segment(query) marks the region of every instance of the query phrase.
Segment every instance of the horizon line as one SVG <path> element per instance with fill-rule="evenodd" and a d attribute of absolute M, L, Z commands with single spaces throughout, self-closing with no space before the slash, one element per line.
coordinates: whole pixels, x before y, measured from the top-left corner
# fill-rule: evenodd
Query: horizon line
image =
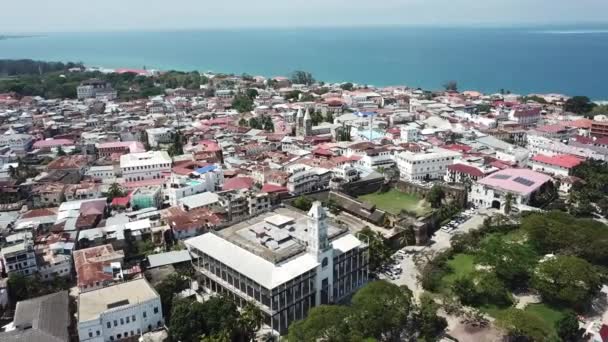
<path fill-rule="evenodd" d="M 534 22 L 504 23 L 463 23 L 441 24 L 428 24 L 424 23 L 414 24 L 376 24 L 312 25 L 300 25 L 288 26 L 284 25 L 272 26 L 264 26 L 250 25 L 226 27 L 192 27 L 140 28 L 124 28 L 96 30 L 79 30 L 75 29 L 38 31 L 34 30 L 30 31 L 0 31 L 0 36 L 4 35 L 11 36 L 42 35 L 53 34 L 120 33 L 135 32 L 148 33 L 198 31 L 225 31 L 250 30 L 275 30 L 279 31 L 298 30 L 333 29 L 377 29 L 400 28 L 467 29 L 529 29 L 550 28 L 555 29 L 564 27 L 569 28 L 575 27 L 582 28 L 592 26 L 601 26 L 608 27 L 608 21 L 599 22 L 595 21 L 593 22 L 565 22 L 543 23 Z"/>

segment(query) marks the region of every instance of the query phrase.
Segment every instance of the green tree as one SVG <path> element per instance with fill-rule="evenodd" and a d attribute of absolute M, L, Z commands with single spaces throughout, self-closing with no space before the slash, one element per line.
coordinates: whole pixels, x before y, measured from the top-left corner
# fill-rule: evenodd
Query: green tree
<path fill-rule="evenodd" d="M 385 242 L 383 237 L 381 233 L 375 232 L 368 227 L 366 227 L 357 233 L 357 237 L 364 242 L 368 244 L 369 259 L 368 261 L 370 271 L 376 271 L 381 267 L 387 264 L 391 258 L 392 252 Z"/>
<path fill-rule="evenodd" d="M 303 71 L 294 71 L 291 76 L 291 79 L 290 77 L 292 83 L 297 84 L 311 85 L 316 82 L 315 81 L 315 80 L 311 73 Z"/>
<path fill-rule="evenodd" d="M 306 319 L 292 323 L 289 328 L 288 341 L 308 342 L 325 341 L 332 342 L 353 341 L 353 336 L 357 333 L 350 327 L 349 320 L 352 314 L 352 310 L 348 307 L 335 305 L 321 305 L 311 309 Z"/>
<path fill-rule="evenodd" d="M 57 150 L 57 156 L 63 156 L 67 155 L 65 151 L 64 151 L 62 146 L 59 146 Z"/>
<path fill-rule="evenodd" d="M 515 341 L 536 341 L 534 342 L 549 341 L 552 333 L 551 328 L 544 320 L 535 314 L 523 310 L 511 308 L 501 314 L 496 323 L 507 330 L 510 340 Z"/>
<path fill-rule="evenodd" d="M 406 335 L 411 334 L 414 330 L 414 321 L 415 305 L 412 300 L 413 296 L 410 290 L 404 286 L 400 287 L 394 284 L 384 281 L 374 281 L 361 288 L 354 296 L 352 300 L 352 305 L 354 310 L 354 314 L 350 319 L 354 330 L 359 332 L 361 336 L 370 337 L 385 341 L 400 341 L 404 339 Z"/>
<path fill-rule="evenodd" d="M 577 114 L 586 114 L 592 111 L 595 106 L 596 106 L 588 97 L 584 96 L 574 96 L 566 101 L 564 105 L 564 111 L 571 112 Z"/>
<path fill-rule="evenodd" d="M 253 100 L 248 96 L 246 95 L 241 94 L 237 94 L 234 98 L 232 102 L 232 108 L 236 109 L 239 113 L 249 112 L 253 110 L 254 106 Z"/>
<path fill-rule="evenodd" d="M 504 212 L 508 215 L 512 210 L 513 196 L 511 193 L 507 193 L 505 196 Z"/>
<path fill-rule="evenodd" d="M 535 213 L 524 216 L 521 221 L 521 227 L 526 233 L 529 243 L 541 254 L 546 254 L 551 253 L 573 255 L 580 257 L 594 264 L 603 265 L 608 263 L 608 226 L 595 220 L 589 219 L 578 219 L 566 213 L 557 211 L 542 213 Z"/>
<path fill-rule="evenodd" d="M 458 297 L 463 304 L 468 305 L 475 306 L 479 304 L 480 300 L 479 295 L 477 291 L 476 286 L 472 279 L 468 277 L 462 277 L 457 279 L 452 283 L 451 288 L 452 292 Z"/>
<path fill-rule="evenodd" d="M 457 91 L 458 89 L 458 87 L 457 82 L 452 80 L 453 81 L 449 81 L 444 84 L 444 87 L 446 91 Z"/>
<path fill-rule="evenodd" d="M 246 90 L 246 95 L 249 99 L 253 100 L 259 95 L 258 90 L 254 88 L 251 88 Z"/>
<path fill-rule="evenodd" d="M 203 303 L 204 309 L 204 315 L 206 318 L 207 332 L 212 335 L 217 334 L 225 330 L 232 331 L 237 327 L 237 321 L 239 318 L 239 313 L 236 304 L 230 299 L 226 297 L 213 297 Z"/>
<path fill-rule="evenodd" d="M 311 208 L 313 203 L 312 202 L 308 197 L 301 195 L 292 202 L 292 206 L 303 211 L 309 211 Z"/>
<path fill-rule="evenodd" d="M 148 134 L 146 130 L 142 130 L 140 134 L 140 138 L 139 140 L 143 145 L 145 150 L 148 151 L 151 149 L 148 138 Z"/>
<path fill-rule="evenodd" d="M 332 113 L 333 112 L 327 112 L 325 116 L 325 122 L 332 123 L 334 123 L 334 117 Z"/>
<path fill-rule="evenodd" d="M 420 338 L 424 341 L 437 341 L 439 336 L 443 334 L 447 325 L 446 319 L 437 315 L 437 313 L 439 306 L 429 294 L 423 294 L 420 299 L 420 305 L 416 315 L 416 325 L 420 333 Z"/>
<path fill-rule="evenodd" d="M 200 336 L 207 333 L 208 329 L 206 323 L 206 319 L 204 305 L 194 300 L 182 299 L 184 300 L 176 300 L 172 308 L 170 319 L 170 325 L 169 334 L 172 341 L 191 342 L 197 342 L 200 340 Z"/>
<path fill-rule="evenodd" d="M 184 154 L 183 145 L 184 147 L 184 138 L 181 132 L 178 129 L 173 136 L 173 142 L 172 144 L 167 151 L 170 156 L 178 156 Z"/>
<path fill-rule="evenodd" d="M 522 287 L 526 285 L 530 276 L 530 272 L 535 267 L 538 257 L 532 248 L 527 245 L 511 242 L 506 242 L 498 236 L 491 236 L 483 241 L 476 256 L 476 260 L 480 263 L 492 267 L 497 276 L 511 287 L 516 288 Z"/>
<path fill-rule="evenodd" d="M 275 128 L 274 129 L 274 124 L 270 118 L 268 119 L 270 120 L 265 120 L 264 124 L 263 129 L 268 132 L 274 132 Z"/>
<path fill-rule="evenodd" d="M 236 329 L 242 341 L 254 341 L 255 336 L 256 332 L 260 329 L 263 323 L 264 319 L 264 315 L 260 309 L 252 302 L 248 302 L 243 308 L 238 319 L 237 320 Z"/>
<path fill-rule="evenodd" d="M 111 184 L 108 191 L 108 197 L 110 200 L 117 197 L 121 197 L 124 196 L 124 192 L 120 185 L 117 183 L 115 182 Z"/>
<path fill-rule="evenodd" d="M 348 82 L 346 83 L 344 83 L 340 85 L 340 88 L 347 91 L 352 91 L 354 87 L 352 83 Z"/>
<path fill-rule="evenodd" d="M 482 272 L 476 277 L 477 285 L 476 290 L 479 294 L 479 297 L 483 299 L 486 303 L 499 306 L 508 306 L 512 304 L 511 296 L 504 283 L 494 272 Z"/>
<path fill-rule="evenodd" d="M 565 342 L 577 342 L 582 340 L 582 330 L 580 327 L 577 315 L 573 311 L 568 311 L 560 320 L 555 323 L 555 328 L 559 337 Z"/>
<path fill-rule="evenodd" d="M 442 202 L 445 197 L 445 193 L 442 187 L 438 185 L 433 185 L 433 186 L 429 192 L 426 197 L 426 200 L 430 203 L 432 208 L 437 208 L 441 207 Z"/>
<path fill-rule="evenodd" d="M 596 115 L 607 115 L 608 113 L 608 105 L 606 104 L 601 105 L 595 106 L 591 112 L 591 114 Z"/>
<path fill-rule="evenodd" d="M 248 123 L 246 119 L 244 118 L 240 118 L 239 122 L 238 120 L 238 125 L 241 127 L 247 127 L 248 125 Z"/>
<path fill-rule="evenodd" d="M 542 262 L 535 271 L 532 280 L 532 287 L 536 289 L 546 301 L 554 303 L 563 304 L 573 308 L 580 309 L 585 308 L 599 292 L 602 284 L 600 275 L 595 267 L 586 261 L 580 258 L 572 256 L 556 256 Z"/>
<path fill-rule="evenodd" d="M 178 274 L 172 273 L 165 279 L 158 284 L 155 288 L 160 297 L 161 301 L 161 305 L 163 310 L 163 314 L 165 319 L 169 320 L 172 313 L 172 305 L 174 300 L 174 296 L 189 287 L 189 281 L 185 278 Z"/>

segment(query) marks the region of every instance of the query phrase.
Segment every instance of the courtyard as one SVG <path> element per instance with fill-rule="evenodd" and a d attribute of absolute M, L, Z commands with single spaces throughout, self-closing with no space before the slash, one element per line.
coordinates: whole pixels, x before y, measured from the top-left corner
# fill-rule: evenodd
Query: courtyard
<path fill-rule="evenodd" d="M 374 204 L 379 209 L 394 215 L 398 215 L 401 211 L 405 211 L 418 217 L 420 217 L 432 211 L 430 204 L 423 198 L 415 194 L 406 193 L 393 189 L 383 193 L 377 192 L 357 197 L 359 200 L 367 203 Z"/>

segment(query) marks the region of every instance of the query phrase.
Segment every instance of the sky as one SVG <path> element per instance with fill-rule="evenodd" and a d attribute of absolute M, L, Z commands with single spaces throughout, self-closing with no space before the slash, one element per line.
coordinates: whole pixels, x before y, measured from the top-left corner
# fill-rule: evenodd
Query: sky
<path fill-rule="evenodd" d="M 158 0 L 110 0 L 94 1 L 72 0 L 0 0 L 0 33 L 148 30 L 239 28 L 360 26 L 413 25 L 438 26 L 514 26 L 607 23 L 608 0 L 375 0 Z"/>

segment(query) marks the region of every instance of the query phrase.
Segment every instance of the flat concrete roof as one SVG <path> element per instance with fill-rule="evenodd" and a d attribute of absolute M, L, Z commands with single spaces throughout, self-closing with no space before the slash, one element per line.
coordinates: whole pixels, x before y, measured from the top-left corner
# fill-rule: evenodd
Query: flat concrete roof
<path fill-rule="evenodd" d="M 159 297 L 155 290 L 151 286 L 144 278 L 134 280 L 95 290 L 79 294 L 78 305 L 78 321 L 81 322 L 97 319 L 101 313 L 114 308 L 133 305 Z"/>

